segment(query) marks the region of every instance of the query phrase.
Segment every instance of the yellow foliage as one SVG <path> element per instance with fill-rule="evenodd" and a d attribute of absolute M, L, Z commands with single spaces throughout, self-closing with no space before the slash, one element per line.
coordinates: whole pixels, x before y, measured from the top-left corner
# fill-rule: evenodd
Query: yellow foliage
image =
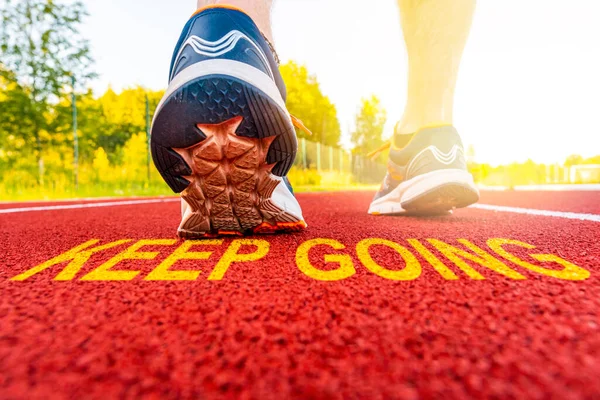
<path fill-rule="evenodd" d="M 149 101 L 151 108 L 155 107 L 164 93 L 162 91 L 154 92 L 148 92 L 142 87 L 123 90 L 120 94 L 116 94 L 110 87 L 105 94 L 98 99 L 108 123 L 113 124 L 127 124 L 137 126 L 145 126 L 146 120 L 146 95 L 148 95 Z"/>
<path fill-rule="evenodd" d="M 97 170 L 99 171 L 103 171 L 107 169 L 110 165 L 107 154 L 106 153 L 102 147 L 99 147 L 94 153 L 93 167 Z"/>
<path fill-rule="evenodd" d="M 106 151 L 101 147 L 94 152 L 94 157 L 92 165 L 93 167 L 93 175 L 95 175 L 95 181 L 108 181 L 112 174 L 110 172 L 110 163 Z"/>
<path fill-rule="evenodd" d="M 292 168 L 288 175 L 288 179 L 289 179 L 292 186 L 321 186 L 321 176 L 317 170 L 313 169 L 305 169 Z"/>
<path fill-rule="evenodd" d="M 315 169 L 303 169 L 294 167 L 289 173 L 288 177 L 292 186 L 300 188 L 312 187 L 322 189 L 338 189 L 351 187 L 354 183 L 352 174 L 350 172 L 328 171 L 322 171 L 320 172 Z"/>
<path fill-rule="evenodd" d="M 122 173 L 127 180 L 138 180 L 142 181 L 146 175 L 147 161 L 147 142 L 145 133 L 139 133 L 132 136 L 125 144 L 123 148 L 123 154 Z"/>

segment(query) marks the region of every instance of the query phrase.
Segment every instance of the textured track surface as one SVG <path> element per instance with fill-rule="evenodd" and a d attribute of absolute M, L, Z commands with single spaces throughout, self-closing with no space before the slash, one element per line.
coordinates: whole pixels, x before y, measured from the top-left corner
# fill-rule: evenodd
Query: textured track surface
<path fill-rule="evenodd" d="M 107 250 L 106 255 L 94 255 L 71 283 L 52 280 L 65 266 L 55 266 L 20 283 L 8 279 L 94 238 L 107 242 L 123 239 L 174 239 L 180 213 L 178 202 L 129 206 L 0 214 L 0 397 L 11 399 L 54 398 L 245 398 L 268 399 L 297 398 L 445 398 L 594 399 L 600 395 L 600 223 L 466 209 L 444 218 L 376 217 L 365 215 L 372 193 L 302 194 L 298 196 L 311 228 L 301 234 L 267 237 L 271 249 L 261 261 L 233 264 L 220 282 L 206 279 L 233 239 L 226 239 L 208 260 L 182 261 L 176 269 L 201 271 L 196 282 L 150 282 L 142 279 L 179 246 L 150 246 L 143 250 L 160 252 L 154 260 L 140 259 L 120 262 L 116 269 L 142 272 L 131 282 L 84 282 L 79 279 L 122 249 Z M 367 238 L 385 239 L 409 248 L 408 239 L 437 239 L 458 247 L 460 237 L 489 252 L 486 242 L 491 238 L 508 238 L 536 245 L 537 250 L 516 250 L 512 252 L 534 264 L 545 265 L 526 256 L 532 253 L 554 254 L 590 272 L 589 280 L 575 282 L 555 279 L 503 261 L 527 279 L 515 281 L 468 261 L 485 279 L 473 280 L 427 244 L 428 248 L 459 277 L 447 281 L 420 255 L 414 255 L 422 266 L 422 274 L 411 281 L 392 281 L 378 276 L 362 265 L 355 245 Z M 483 203 L 578 212 L 597 212 L 598 193 L 482 193 Z M 315 237 L 339 240 L 347 249 L 333 250 L 323 246 L 313 249 L 309 259 L 320 269 L 333 270 L 337 264 L 322 262 L 324 254 L 348 254 L 355 267 L 355 275 L 336 282 L 316 281 L 301 271 L 295 260 L 296 249 Z M 371 251 L 374 260 L 391 269 L 401 270 L 404 262 L 390 247 Z"/>
<path fill-rule="evenodd" d="M 535 208 L 542 208 L 547 210 L 569 212 L 591 213 L 600 214 L 600 190 L 598 191 L 582 192 L 574 191 L 560 192 L 544 191 L 530 192 L 518 191 L 514 192 L 508 191 L 486 191 L 482 192 L 481 202 L 487 204 L 516 207 Z"/>

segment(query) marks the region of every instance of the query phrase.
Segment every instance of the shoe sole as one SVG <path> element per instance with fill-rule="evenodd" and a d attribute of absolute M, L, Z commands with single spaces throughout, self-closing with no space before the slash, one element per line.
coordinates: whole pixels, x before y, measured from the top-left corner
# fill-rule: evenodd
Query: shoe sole
<path fill-rule="evenodd" d="M 165 180 L 174 191 L 182 193 L 182 222 L 178 231 L 181 238 L 190 239 L 226 235 L 245 235 L 300 231 L 306 228 L 299 205 L 282 178 L 293 165 L 297 149 L 297 139 L 289 116 L 281 105 L 283 100 L 273 98 L 273 86 L 261 91 L 256 85 L 256 71 L 250 67 L 241 67 L 235 63 L 226 70 L 233 75 L 211 74 L 215 70 L 224 68 L 223 59 L 218 62 L 188 68 L 197 76 L 184 76 L 178 83 L 174 80 L 159 107 L 152 127 L 151 146 L 155 165 Z M 265 85 L 264 78 L 258 84 Z"/>
<path fill-rule="evenodd" d="M 479 201 L 479 192 L 474 183 L 472 175 L 466 171 L 449 169 L 436 171 L 418 176 L 401 184 L 389 194 L 373 202 L 368 213 L 375 215 L 390 215 L 408 213 L 431 215 L 444 214 L 455 209 L 467 207 Z"/>

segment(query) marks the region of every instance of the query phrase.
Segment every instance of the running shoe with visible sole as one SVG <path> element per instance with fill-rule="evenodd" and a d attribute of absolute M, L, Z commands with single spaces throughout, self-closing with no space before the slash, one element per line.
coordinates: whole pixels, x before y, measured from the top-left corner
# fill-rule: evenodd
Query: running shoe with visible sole
<path fill-rule="evenodd" d="M 242 11 L 228 6 L 212 6 L 198 11 L 186 24 L 173 55 L 168 88 L 156 111 L 152 126 L 151 147 L 154 162 L 161 175 L 174 192 L 182 194 L 182 221 L 178 231 L 180 237 L 188 239 L 224 235 L 239 235 L 299 231 L 307 228 L 302 212 L 286 176 L 296 157 L 297 141 L 294 125 L 304 128 L 300 122 L 290 116 L 285 106 L 286 90 L 271 46 L 248 15 Z"/>
<path fill-rule="evenodd" d="M 451 126 L 440 126 L 438 127 L 424 128 L 412 135 L 395 136 L 394 141 L 391 145 L 388 166 L 388 172 L 379 191 L 370 205 L 369 213 L 373 215 L 389 215 L 406 213 L 425 214 L 442 214 L 457 208 L 464 208 L 479 201 L 479 193 L 472 176 L 468 171 L 462 141 L 456 129 Z"/>

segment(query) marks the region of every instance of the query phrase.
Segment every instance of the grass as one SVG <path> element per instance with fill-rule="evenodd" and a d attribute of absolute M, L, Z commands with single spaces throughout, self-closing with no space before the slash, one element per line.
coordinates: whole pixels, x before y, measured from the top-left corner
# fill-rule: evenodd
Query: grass
<path fill-rule="evenodd" d="M 127 197 L 147 197 L 169 195 L 174 195 L 167 186 L 162 184 L 156 185 L 137 185 L 119 186 L 97 185 L 82 186 L 77 191 L 73 188 L 64 188 L 57 190 L 50 188 L 31 188 L 7 189 L 0 184 L 0 199 L 3 201 L 32 201 L 65 200 L 83 198 Z"/>
<path fill-rule="evenodd" d="M 153 170 L 149 182 L 145 177 L 145 168 L 133 169 L 134 173 L 127 172 L 117 167 L 108 166 L 99 172 L 92 168 L 84 169 L 80 175 L 80 182 L 79 189 L 75 189 L 71 176 L 65 173 L 46 176 L 45 185 L 40 185 L 29 176 L 14 172 L 3 176 L 4 180 L 0 182 L 0 201 L 36 201 L 63 200 L 87 198 L 138 197 L 173 196 L 174 194 L 159 176 L 157 171 Z M 347 171 L 330 171 L 311 169 L 292 168 L 288 176 L 296 192 L 356 191 L 376 191 L 376 186 L 356 183 L 352 174 Z"/>
<path fill-rule="evenodd" d="M 294 186 L 295 193 L 327 192 L 352 191 L 371 191 L 375 192 L 379 187 L 379 185 L 356 184 L 346 185 L 347 186 L 334 185 L 322 186 L 324 185 L 316 186 L 304 186 L 302 185 Z"/>
<path fill-rule="evenodd" d="M 156 183 L 149 185 L 126 185 L 122 186 L 104 185 L 89 185 L 81 186 L 78 191 L 73 188 L 65 188 L 57 190 L 50 188 L 7 188 L 0 183 L 0 202 L 31 201 L 69 200 L 87 198 L 149 197 L 164 196 L 172 196 L 175 194 L 164 184 L 160 183 Z M 294 185 L 294 189 L 295 193 L 312 192 L 351 191 L 373 191 L 377 190 L 377 185 L 367 185 L 352 183 L 354 184 L 322 184 L 314 185 L 306 184 Z"/>

